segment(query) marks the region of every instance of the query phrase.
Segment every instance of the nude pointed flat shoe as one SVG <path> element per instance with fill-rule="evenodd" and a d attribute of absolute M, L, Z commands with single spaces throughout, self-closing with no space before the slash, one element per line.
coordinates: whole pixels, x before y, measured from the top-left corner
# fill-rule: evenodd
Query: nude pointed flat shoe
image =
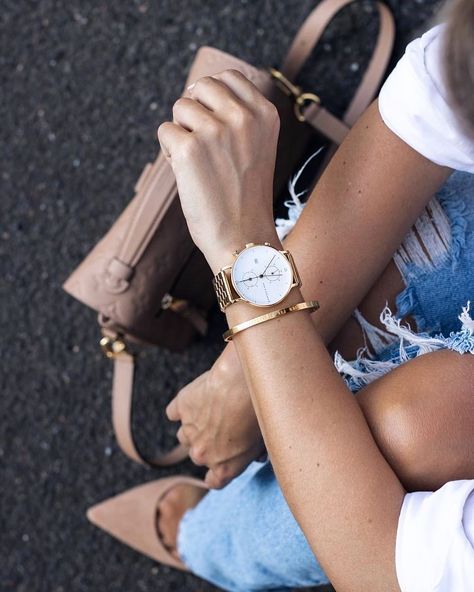
<path fill-rule="evenodd" d="M 125 544 L 151 558 L 156 561 L 183 571 L 189 571 L 185 564 L 170 553 L 163 543 L 156 527 L 157 512 L 160 501 L 168 491 L 177 485 L 190 484 L 205 489 L 209 489 L 203 481 L 195 478 L 184 476 L 172 476 L 153 481 L 133 488 L 106 500 L 92 507 L 87 510 L 87 517 L 89 521 Z"/>

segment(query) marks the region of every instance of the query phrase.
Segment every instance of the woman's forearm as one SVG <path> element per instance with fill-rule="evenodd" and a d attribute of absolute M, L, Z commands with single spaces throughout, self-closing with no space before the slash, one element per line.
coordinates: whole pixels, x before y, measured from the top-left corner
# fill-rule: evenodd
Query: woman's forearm
<path fill-rule="evenodd" d="M 334 338 L 347 319 L 381 274 L 411 226 L 430 199 L 451 172 L 448 168 L 434 164 L 407 145 L 384 124 L 375 100 L 354 126 L 338 150 L 315 187 L 308 202 L 295 227 L 284 241 L 284 246 L 293 253 L 303 282 L 302 291 L 306 299 L 317 298 L 325 310 L 325 315 L 313 315 L 316 328 L 327 345 Z"/>
<path fill-rule="evenodd" d="M 302 292 L 294 290 L 289 298 L 277 307 L 307 299 L 318 299 L 322 308 L 311 316 L 306 312 L 293 313 L 249 329 L 236 336 L 234 340 L 267 448 L 283 492 L 311 546 L 337 590 L 376 592 L 398 590 L 395 568 L 395 543 L 399 514 L 405 491 L 378 448 L 358 404 L 335 369 L 326 347 L 382 272 L 405 235 L 423 208 L 451 171 L 433 164 L 409 147 L 386 127 L 374 102 L 350 133 L 321 178 L 295 228 L 283 244 L 293 254 L 303 281 Z M 227 309 L 227 318 L 231 326 L 259 313 L 244 303 L 237 303 Z M 275 236 L 267 238 L 275 247 Z"/>
<path fill-rule="evenodd" d="M 318 559 L 339 592 L 398 590 L 395 572 L 395 540 L 399 513 L 405 491 L 377 447 L 358 404 L 335 369 L 331 359 L 307 312 L 301 310 L 250 328 L 235 336 L 234 341 L 271 460 L 284 495 Z M 230 326 L 256 315 L 255 309 L 244 302 L 228 307 L 227 316 Z M 286 300 L 274 308 L 302 301 L 300 290 L 292 290 Z M 312 315 L 325 315 L 324 307 Z"/>

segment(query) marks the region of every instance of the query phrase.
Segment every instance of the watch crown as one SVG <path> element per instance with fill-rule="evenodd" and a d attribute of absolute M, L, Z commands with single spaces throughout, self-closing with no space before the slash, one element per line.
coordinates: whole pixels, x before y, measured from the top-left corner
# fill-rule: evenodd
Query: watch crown
<path fill-rule="evenodd" d="M 265 242 L 264 245 L 268 246 L 272 246 L 271 245 L 269 242 Z"/>

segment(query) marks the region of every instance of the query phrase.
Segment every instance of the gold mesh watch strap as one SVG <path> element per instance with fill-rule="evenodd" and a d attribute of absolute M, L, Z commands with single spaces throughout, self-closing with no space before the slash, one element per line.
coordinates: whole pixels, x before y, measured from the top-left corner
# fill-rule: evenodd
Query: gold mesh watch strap
<path fill-rule="evenodd" d="M 239 300 L 233 296 L 231 288 L 228 277 L 224 268 L 219 273 L 214 276 L 212 281 L 213 285 L 221 311 L 225 312 L 226 307 Z"/>

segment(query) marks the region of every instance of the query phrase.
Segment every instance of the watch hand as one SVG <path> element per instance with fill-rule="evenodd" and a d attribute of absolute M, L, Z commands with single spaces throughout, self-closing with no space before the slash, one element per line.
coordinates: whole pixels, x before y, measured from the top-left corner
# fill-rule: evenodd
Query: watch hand
<path fill-rule="evenodd" d="M 260 276 L 255 276 L 253 277 L 245 278 L 241 280 L 238 280 L 237 283 L 239 283 L 255 279 L 256 279 Z"/>
<path fill-rule="evenodd" d="M 271 277 L 269 276 L 276 277 L 280 277 L 284 274 L 265 274 L 265 272 L 268 268 L 273 260 L 275 256 L 273 256 L 262 274 L 251 277 L 248 277 L 241 280 L 238 280 L 237 283 L 240 283 L 260 278 L 265 277 Z"/>
<path fill-rule="evenodd" d="M 263 276 L 268 268 L 272 262 L 276 255 L 274 255 L 271 259 L 267 266 L 266 266 L 264 270 L 260 276 L 260 277 L 264 277 Z"/>

